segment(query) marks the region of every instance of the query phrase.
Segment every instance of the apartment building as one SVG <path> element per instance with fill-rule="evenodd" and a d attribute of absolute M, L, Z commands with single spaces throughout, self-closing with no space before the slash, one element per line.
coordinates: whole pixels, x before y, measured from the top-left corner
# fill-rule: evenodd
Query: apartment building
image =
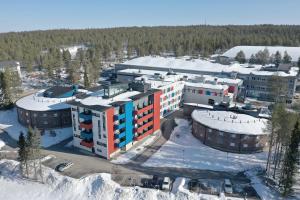
<path fill-rule="evenodd" d="M 130 91 L 127 84 L 113 84 L 111 85 L 104 86 L 104 89 L 93 93 L 86 97 L 80 100 L 75 100 L 69 103 L 71 106 L 73 130 L 73 145 L 77 147 L 94 153 L 100 157 L 108 159 L 112 158 L 116 153 L 122 150 L 126 151 L 136 142 L 141 140 L 159 130 L 160 126 L 160 98 L 160 90 L 150 89 L 144 93 L 137 91 Z"/>

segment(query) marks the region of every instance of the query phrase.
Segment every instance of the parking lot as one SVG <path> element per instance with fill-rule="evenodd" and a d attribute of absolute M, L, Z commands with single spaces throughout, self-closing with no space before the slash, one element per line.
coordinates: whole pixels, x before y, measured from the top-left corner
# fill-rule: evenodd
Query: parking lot
<path fill-rule="evenodd" d="M 193 179 L 188 182 L 188 188 L 190 191 L 205 194 L 217 195 L 218 197 L 222 192 L 227 196 L 225 197 L 245 198 L 254 200 L 259 199 L 260 199 L 256 192 L 251 185 L 249 181 L 244 181 L 240 180 L 238 181 L 234 180 L 230 180 L 232 184 L 232 192 L 228 193 L 225 189 L 224 184 L 224 180 L 218 179 Z"/>

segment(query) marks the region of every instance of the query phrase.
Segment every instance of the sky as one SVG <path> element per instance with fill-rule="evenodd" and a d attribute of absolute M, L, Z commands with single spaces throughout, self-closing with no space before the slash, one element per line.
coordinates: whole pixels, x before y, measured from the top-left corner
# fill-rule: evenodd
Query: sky
<path fill-rule="evenodd" d="M 67 28 L 71 29 L 94 28 L 102 28 L 132 26 L 187 25 L 209 24 L 214 25 L 237 24 L 300 24 L 300 0 L 146 0 L 45 0 L 0 0 L 0 32 L 39 30 Z"/>

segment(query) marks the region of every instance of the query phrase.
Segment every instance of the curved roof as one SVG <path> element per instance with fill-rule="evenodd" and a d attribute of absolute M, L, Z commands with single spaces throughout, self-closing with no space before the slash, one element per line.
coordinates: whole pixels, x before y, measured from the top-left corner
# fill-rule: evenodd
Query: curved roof
<path fill-rule="evenodd" d="M 256 118 L 248 115 L 242 114 L 238 114 L 233 112 L 225 111 L 219 111 L 199 110 L 194 110 L 192 114 L 192 119 L 206 126 L 220 131 L 239 134 L 254 135 L 264 135 L 268 133 L 265 131 L 267 123 L 267 120 L 265 119 Z"/>
<path fill-rule="evenodd" d="M 18 100 L 16 103 L 17 106 L 24 109 L 34 111 L 42 111 L 59 110 L 63 109 L 70 108 L 70 104 L 69 106 L 66 102 L 76 98 L 75 96 L 67 98 L 52 98 L 44 97 L 42 93 L 46 90 L 42 90 L 38 92 L 37 93 L 26 96 Z"/>

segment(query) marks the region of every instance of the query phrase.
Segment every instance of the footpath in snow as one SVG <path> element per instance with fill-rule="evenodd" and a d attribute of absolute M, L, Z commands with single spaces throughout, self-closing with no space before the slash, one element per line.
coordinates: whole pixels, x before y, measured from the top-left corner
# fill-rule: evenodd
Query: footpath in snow
<path fill-rule="evenodd" d="M 143 164 L 144 166 L 157 167 L 175 167 L 182 168 L 205 169 L 219 171 L 227 171 L 236 172 L 241 171 L 255 167 L 260 166 L 264 166 L 267 156 L 266 152 L 257 153 L 253 154 L 242 154 L 228 153 L 217 150 L 207 146 L 203 144 L 196 138 L 192 135 L 191 130 L 191 126 L 187 120 L 183 119 L 174 119 L 177 125 L 174 129 L 169 140 L 153 155 Z"/>
<path fill-rule="evenodd" d="M 25 200 L 41 200 L 39 199 L 48 200 L 84 200 L 88 199 L 115 200 L 176 200 L 174 199 L 183 200 L 218 200 L 219 197 L 210 195 L 191 193 L 186 188 L 186 181 L 184 178 L 180 178 L 175 181 L 172 192 L 164 192 L 159 190 L 136 187 L 122 187 L 111 179 L 111 174 L 95 174 L 84 177 L 80 179 L 76 179 L 64 176 L 47 167 L 43 167 L 44 184 L 25 179 L 21 177 L 17 161 L 7 160 L 0 160 L 0 171 L 2 172 L 0 176 L 0 195 L 1 199 L 10 200 L 20 199 Z"/>
<path fill-rule="evenodd" d="M 17 141 L 21 131 L 26 134 L 28 129 L 24 127 L 20 124 L 19 123 L 17 119 L 17 114 L 16 109 L 11 109 L 4 111 L 0 111 L 0 129 L 1 129 L 7 132 L 13 139 Z M 41 140 L 41 145 L 44 147 L 49 147 L 62 141 L 72 136 L 72 128 L 70 127 L 71 128 L 54 129 L 53 131 L 57 132 L 55 137 L 50 135 L 50 133 L 46 131 Z"/>
<path fill-rule="evenodd" d="M 119 164 L 126 164 L 130 162 L 132 158 L 133 158 L 138 155 L 142 153 L 147 147 L 149 145 L 156 141 L 158 138 L 158 134 L 159 134 L 158 132 L 150 136 L 145 138 L 141 143 L 127 151 L 121 154 L 111 161 L 112 163 Z"/>

